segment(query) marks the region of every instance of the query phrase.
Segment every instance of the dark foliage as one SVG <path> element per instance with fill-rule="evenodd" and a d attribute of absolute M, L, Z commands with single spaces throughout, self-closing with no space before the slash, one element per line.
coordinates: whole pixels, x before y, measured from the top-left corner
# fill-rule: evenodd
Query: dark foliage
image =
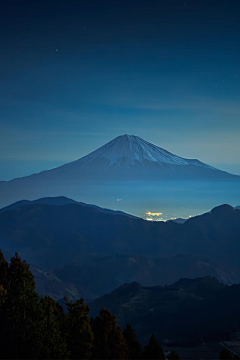
<path fill-rule="evenodd" d="M 1 295 L 0 327 L 1 341 L 1 357 L 6 358 L 31 359 L 29 358 L 39 359 L 44 358 L 48 359 L 57 358 L 66 358 L 66 347 L 60 330 L 59 311 L 59 307 L 50 297 L 40 298 L 36 292 L 34 278 L 29 269 L 29 265 L 17 255 L 16 253 L 7 269 L 7 279 L 2 286 L 4 290 Z M 3 258 L 0 264 L 6 268 Z"/>
<path fill-rule="evenodd" d="M 67 341 L 67 345 L 70 355 L 71 359 L 89 359 L 91 356 L 91 352 L 93 345 L 93 340 L 94 338 L 92 330 L 91 330 L 89 314 L 90 308 L 85 304 L 83 299 L 73 302 L 66 302 L 68 313 L 66 316 L 66 325 Z"/>
<path fill-rule="evenodd" d="M 140 344 L 138 340 L 134 330 L 131 325 L 132 324 L 127 324 L 126 327 L 123 332 L 123 335 L 126 341 L 128 349 L 129 355 L 129 359 L 140 359 L 142 356 L 142 349 Z"/>
<path fill-rule="evenodd" d="M 122 333 L 121 328 L 117 326 L 116 320 L 116 316 L 112 315 L 106 308 L 102 308 L 99 316 L 92 320 L 92 327 L 94 334 L 94 340 L 93 359 L 128 359 L 128 349 L 126 341 Z"/>
<path fill-rule="evenodd" d="M 149 343 L 145 348 L 144 352 L 143 353 L 143 359 L 150 359 L 154 360 L 161 359 L 165 359 L 164 352 L 154 335 L 152 333 Z"/>
<path fill-rule="evenodd" d="M 89 315 L 90 308 L 85 304 L 83 298 L 75 302 L 65 299 L 67 312 L 65 313 L 62 307 L 50 297 L 41 297 L 36 293 L 34 278 L 29 269 L 29 265 L 16 254 L 8 265 L 0 251 L 0 332 L 1 346 L 0 359 L 115 359 L 165 359 L 164 352 L 156 338 L 153 334 L 143 352 L 132 325 L 128 324 L 123 332 L 116 322 L 116 318 L 109 310 L 102 308 L 99 315 L 94 319 L 90 320 Z M 179 311 L 182 305 L 182 299 L 187 297 L 183 292 L 189 291 L 192 297 L 203 302 L 203 295 L 207 296 L 207 305 L 212 304 L 211 311 L 219 314 L 221 309 L 216 301 L 216 296 L 219 302 L 225 304 L 229 296 L 232 300 L 231 307 L 240 304 L 237 295 L 239 291 L 239 286 L 230 287 L 230 294 L 228 294 L 229 287 L 219 284 L 216 279 L 206 278 L 193 280 L 183 279 L 168 289 L 168 294 L 180 294 L 180 301 L 177 305 Z M 121 292 L 124 298 L 128 299 L 129 294 L 134 297 L 138 293 L 137 300 L 146 295 L 145 288 L 134 282 L 130 287 L 122 286 Z M 205 309 L 202 305 L 197 307 L 188 301 L 187 303 L 190 308 L 190 315 L 196 315 L 199 311 L 199 316 L 203 316 Z M 220 354 L 220 360 L 233 358 L 231 352 L 224 348 Z M 178 354 L 173 351 L 168 355 L 168 359 L 179 359 Z M 156 293 L 160 289 L 161 295 L 169 287 L 164 288 L 151 288 Z M 180 319 L 175 312 L 175 325 Z M 147 317 L 145 317 L 144 326 L 148 326 Z M 184 314 L 186 323 L 189 324 L 189 319 L 186 319 L 186 310 Z M 162 321 L 155 317 L 155 323 L 159 321 L 163 325 Z M 221 323 L 225 315 L 221 313 Z M 168 296 L 168 303 L 172 295 Z M 162 297 L 165 303 L 167 298 Z M 230 319 L 233 316 L 228 312 Z M 235 359 L 240 358 L 236 354 Z"/>
<path fill-rule="evenodd" d="M 66 314 L 61 306 L 50 297 L 41 297 L 36 293 L 34 278 L 29 269 L 29 265 L 16 254 L 11 260 L 10 265 L 5 261 L 3 254 L 0 250 L 0 334 L 1 344 L 0 359 L 99 359 L 129 359 L 129 353 L 133 354 L 132 359 L 141 354 L 141 347 L 130 324 L 125 331 L 126 340 L 122 333 L 121 328 L 117 326 L 116 319 L 107 309 L 102 309 L 99 316 L 91 321 L 89 317 L 90 308 L 85 304 L 83 299 L 74 302 L 65 300 Z"/>

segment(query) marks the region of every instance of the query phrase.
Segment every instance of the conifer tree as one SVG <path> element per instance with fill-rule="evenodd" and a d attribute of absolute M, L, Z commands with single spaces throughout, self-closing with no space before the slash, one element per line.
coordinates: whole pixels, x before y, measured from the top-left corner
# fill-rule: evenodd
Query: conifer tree
<path fill-rule="evenodd" d="M 38 313 L 37 312 L 38 322 L 38 343 L 39 347 L 37 357 L 41 359 L 65 359 L 67 356 L 67 346 L 65 340 L 62 335 L 61 330 L 61 320 L 62 322 L 59 306 L 50 296 L 46 296 L 40 299 Z"/>
<path fill-rule="evenodd" d="M 4 257 L 3 253 L 2 252 L 0 248 L 0 286 L 6 290 L 7 290 L 8 284 L 8 264 Z"/>
<path fill-rule="evenodd" d="M 12 259 L 8 271 L 8 285 L 6 298 L 2 305 L 1 318 L 2 352 L 5 357 L 22 359 L 35 357 L 35 352 L 37 349 L 36 339 L 37 327 L 37 322 L 34 317 L 37 312 L 38 302 L 39 297 L 35 291 L 35 285 L 34 278 L 29 269 L 29 265 L 19 257 L 17 253 Z"/>
<path fill-rule="evenodd" d="M 71 301 L 66 303 L 68 314 L 66 318 L 66 325 L 67 345 L 70 355 L 70 359 L 89 359 L 91 356 L 91 352 L 93 345 L 93 333 L 91 329 L 89 314 L 90 309 L 84 302 L 84 298 L 75 302 Z"/>
<path fill-rule="evenodd" d="M 152 333 L 149 343 L 145 348 L 144 352 L 143 353 L 143 359 L 161 359 L 165 359 L 164 353 L 160 345 L 154 335 Z"/>
<path fill-rule="evenodd" d="M 129 359 L 140 359 L 142 355 L 142 349 L 140 344 L 138 340 L 134 330 L 130 324 L 127 324 L 126 327 L 123 332 L 123 335 L 126 341 L 129 353 Z"/>
<path fill-rule="evenodd" d="M 7 293 L 8 287 L 8 280 L 9 282 L 8 275 L 8 264 L 4 257 L 2 252 L 0 248 L 0 309 Z"/>
<path fill-rule="evenodd" d="M 1 250 L 0 251 L 0 347 L 1 349 L 0 354 L 0 358 L 4 358 L 5 353 L 4 351 L 5 347 L 3 343 L 4 339 L 4 317 L 5 317 L 3 305 L 6 300 L 7 291 L 8 279 L 8 264 L 5 259 Z"/>
<path fill-rule="evenodd" d="M 92 327 L 94 334 L 94 338 L 93 359 L 128 359 L 128 349 L 126 341 L 122 333 L 121 328 L 117 326 L 116 320 L 116 316 L 113 316 L 109 310 L 102 308 L 100 312 L 100 316 L 96 317 L 92 322 Z"/>

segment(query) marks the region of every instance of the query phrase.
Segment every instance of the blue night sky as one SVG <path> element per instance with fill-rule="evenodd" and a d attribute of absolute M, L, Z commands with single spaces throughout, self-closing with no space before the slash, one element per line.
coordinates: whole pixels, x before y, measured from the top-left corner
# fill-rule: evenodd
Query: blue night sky
<path fill-rule="evenodd" d="M 182 157 L 196 158 L 218 168 L 240 175 L 240 20 L 240 3 L 236 0 L 164 0 L 56 0 L 8 1 L 1 2 L 0 17 L 1 45 L 0 50 L 1 93 L 0 102 L 0 180 L 5 180 L 58 166 L 81 157 L 117 136 L 127 133 L 139 136 Z"/>

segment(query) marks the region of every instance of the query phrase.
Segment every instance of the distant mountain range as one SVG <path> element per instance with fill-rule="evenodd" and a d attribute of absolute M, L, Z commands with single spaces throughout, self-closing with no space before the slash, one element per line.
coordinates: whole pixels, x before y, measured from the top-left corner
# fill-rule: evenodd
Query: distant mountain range
<path fill-rule="evenodd" d="M 129 283 L 134 281 L 139 283 L 144 286 L 151 286 L 172 284 L 182 277 L 193 279 L 200 276 L 210 275 L 215 277 L 224 284 L 231 284 L 239 282 L 239 276 L 237 277 L 235 272 L 230 269 L 226 269 L 220 264 L 212 262 L 201 256 L 187 255 L 183 255 L 168 256 L 149 258 L 145 256 L 131 255 L 115 255 L 88 257 L 84 263 L 67 264 L 61 268 L 55 269 L 54 274 L 64 282 L 71 282 L 79 290 L 79 294 L 84 288 L 87 301 L 93 300 L 98 297 L 111 292 L 112 290 L 125 283 Z"/>
<path fill-rule="evenodd" d="M 93 200 L 91 195 L 94 194 L 94 203 L 105 203 L 110 204 L 113 200 L 113 198 L 117 199 L 118 193 L 120 198 L 128 193 L 128 189 L 132 186 L 137 192 L 139 198 L 143 197 L 142 192 L 143 185 L 139 185 L 139 182 L 145 182 L 144 187 L 146 193 L 147 187 L 156 186 L 155 197 L 164 181 L 220 181 L 240 181 L 240 176 L 230 174 L 210 166 L 196 159 L 186 159 L 173 154 L 134 135 L 122 135 L 96 150 L 80 159 L 54 169 L 42 172 L 21 178 L 14 179 L 8 182 L 4 181 L 0 182 L 0 206 L 6 206 L 14 202 L 24 198 L 30 200 L 42 197 L 63 195 L 77 199 L 87 199 L 88 202 Z M 122 190 L 121 187 L 127 185 L 127 188 Z M 180 190 L 181 186 L 179 183 L 178 187 Z M 108 207 L 113 208 L 109 204 Z"/>
<path fill-rule="evenodd" d="M 175 222 L 181 224 L 185 223 L 188 219 L 178 218 L 174 219 L 170 219 L 166 221 L 168 221 Z M 234 207 L 235 210 L 240 210 L 240 206 L 235 206 L 237 207 Z"/>
<path fill-rule="evenodd" d="M 84 207 L 91 208 L 95 209 L 100 212 L 107 213 L 114 215 L 122 215 L 134 218 L 138 218 L 134 216 L 120 211 L 116 211 L 99 207 L 99 206 L 87 204 L 70 199 L 63 196 L 59 196 L 61 197 L 48 197 L 30 201 L 31 200 L 22 200 L 5 207 L 0 209 L 0 214 L 6 211 L 15 209 L 25 205 L 37 204 L 41 204 L 57 206 L 61 206 L 69 204 L 73 204 L 78 205 Z"/>
<path fill-rule="evenodd" d="M 158 285 L 170 284 L 182 277 L 192 277 L 209 275 L 214 276 L 226 284 L 232 284 L 240 281 L 240 267 L 239 263 L 240 241 L 240 211 L 229 206 L 225 205 L 215 208 L 209 213 L 189 219 L 183 225 L 172 222 L 151 222 L 141 219 L 89 206 L 72 203 L 70 199 L 58 198 L 52 199 L 40 199 L 35 203 L 20 202 L 7 209 L 0 214 L 0 248 L 13 254 L 17 251 L 24 258 L 38 269 L 41 268 L 53 274 L 63 282 L 75 286 L 80 294 L 84 293 L 86 298 L 92 299 L 111 291 L 118 286 L 125 282 L 137 281 L 144 285 Z"/>
<path fill-rule="evenodd" d="M 240 285 L 226 286 L 219 283 L 215 278 L 207 277 L 192 279 L 181 279 L 173 285 L 169 286 L 144 287 L 137 283 L 125 284 L 113 291 L 112 293 L 99 298 L 89 304 L 91 311 L 90 315 L 94 317 L 98 314 L 102 306 L 108 309 L 117 316 L 118 325 L 124 328 L 128 322 L 133 326 L 139 339 L 146 346 L 150 335 L 154 333 L 158 340 L 168 345 L 172 343 L 179 343 L 187 345 L 193 344 L 195 345 L 200 344 L 207 340 L 228 340 L 232 333 L 237 332 L 240 321 L 240 310 L 239 306 L 240 298 Z"/>

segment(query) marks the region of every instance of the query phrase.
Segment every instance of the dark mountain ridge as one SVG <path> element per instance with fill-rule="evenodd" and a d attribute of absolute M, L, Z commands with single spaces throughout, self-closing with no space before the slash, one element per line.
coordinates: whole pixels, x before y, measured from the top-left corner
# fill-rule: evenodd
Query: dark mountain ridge
<path fill-rule="evenodd" d="M 134 216 L 120 211 L 116 211 L 108 209 L 105 209 L 95 205 L 87 204 L 73 200 L 63 196 L 58 196 L 60 197 L 50 197 L 42 198 L 35 200 L 22 200 L 0 209 L 0 214 L 6 211 L 15 209 L 25 205 L 37 204 L 41 204 L 57 206 L 61 206 L 65 205 L 72 204 L 78 205 L 84 207 L 89 207 L 97 210 L 104 213 L 109 213 L 113 215 L 122 215 L 135 218 L 138 218 Z"/>
<path fill-rule="evenodd" d="M 18 251 L 22 257 L 29 258 L 29 262 L 47 270 L 62 267 L 67 264 L 78 264 L 80 271 L 90 270 L 90 264 L 92 264 L 92 273 L 102 273 L 104 266 L 100 258 L 106 256 L 110 258 L 106 263 L 106 271 L 113 269 L 115 260 L 123 271 L 127 272 L 122 278 L 129 281 L 131 276 L 137 279 L 146 280 L 146 284 L 155 284 L 161 277 L 154 277 L 154 267 L 160 271 L 164 269 L 170 273 L 166 282 L 176 280 L 176 269 L 185 269 L 185 274 L 190 274 L 190 268 L 195 269 L 194 274 L 207 274 L 214 275 L 226 283 L 231 283 L 240 280 L 239 254 L 240 250 L 240 212 L 227 205 L 223 205 L 214 209 L 209 213 L 189 219 L 183 224 L 177 224 L 173 222 L 151 222 L 122 215 L 115 215 L 103 212 L 91 207 L 69 204 L 57 206 L 42 204 L 30 204 L 0 213 L 0 247 L 4 250 L 12 252 Z M 113 260 L 116 254 L 127 256 L 123 259 Z M 108 289 L 118 285 L 121 278 L 121 276 Z M 164 257 L 172 261 L 175 265 L 168 264 Z M 183 260 L 174 256 L 184 254 Z M 144 269 L 142 277 L 136 274 L 141 274 L 141 269 Z M 163 259 L 157 262 L 156 258 Z"/>
<path fill-rule="evenodd" d="M 240 285 L 227 286 L 220 283 L 214 278 L 207 277 L 190 280 L 191 279 L 181 279 L 173 285 L 169 286 L 144 287 L 137 283 L 126 284 L 113 291 L 111 294 L 103 296 L 90 303 L 91 313 L 93 317 L 98 313 L 102 306 L 108 308 L 111 312 L 117 316 L 117 320 L 119 325 L 124 328 L 127 323 L 131 323 L 136 332 L 137 336 L 144 345 L 147 343 L 149 335 L 154 333 L 159 341 L 167 343 L 196 344 L 208 340 L 218 340 L 229 339 L 232 333 L 237 331 L 240 320 L 239 300 L 240 302 Z"/>
<path fill-rule="evenodd" d="M 226 284 L 230 284 L 237 283 L 239 279 L 234 272 L 224 268 L 220 265 L 212 262 L 200 256 L 188 255 L 181 255 L 150 258 L 145 256 L 127 255 L 110 255 L 108 256 L 88 256 L 85 261 L 66 265 L 61 268 L 55 269 L 54 273 L 64 281 L 70 281 L 79 289 L 85 289 L 92 294 L 95 294 L 95 298 L 110 292 L 117 287 L 125 283 L 134 281 L 139 283 L 144 286 L 151 286 L 171 284 L 178 280 L 181 277 L 185 277 L 194 278 L 209 275 L 214 276 L 220 281 Z"/>

